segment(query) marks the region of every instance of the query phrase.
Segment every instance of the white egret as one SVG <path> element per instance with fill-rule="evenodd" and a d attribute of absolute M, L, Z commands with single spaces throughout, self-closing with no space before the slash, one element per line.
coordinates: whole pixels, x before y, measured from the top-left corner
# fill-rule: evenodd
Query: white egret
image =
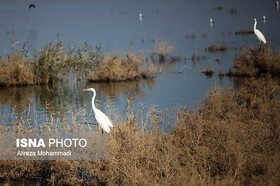
<path fill-rule="evenodd" d="M 210 23 L 211 31 L 213 31 L 212 28 L 213 30 L 213 25 L 214 21 L 211 17 L 210 19 Z"/>
<path fill-rule="evenodd" d="M 96 120 L 97 120 L 97 122 L 103 130 L 107 133 L 111 132 L 110 131 L 110 127 L 113 128 L 113 125 L 109 118 L 100 110 L 95 107 L 94 101 L 96 96 L 96 92 L 94 88 L 90 88 L 88 89 L 83 89 L 83 91 L 91 91 L 93 92 L 92 103 L 93 112 L 94 112 Z"/>
<path fill-rule="evenodd" d="M 141 13 L 139 13 L 139 18 L 141 24 L 143 19 L 143 14 Z"/>
<path fill-rule="evenodd" d="M 276 7 L 279 7 L 279 1 L 276 1 L 275 4 Z"/>
<path fill-rule="evenodd" d="M 267 16 L 263 15 L 262 19 L 265 23 L 266 18 L 266 17 Z"/>
<path fill-rule="evenodd" d="M 255 17 L 254 19 L 255 23 L 254 24 L 254 32 L 258 39 L 261 45 L 261 43 L 262 43 L 266 44 L 266 40 L 263 34 L 257 29 L 256 30 L 257 21 Z"/>

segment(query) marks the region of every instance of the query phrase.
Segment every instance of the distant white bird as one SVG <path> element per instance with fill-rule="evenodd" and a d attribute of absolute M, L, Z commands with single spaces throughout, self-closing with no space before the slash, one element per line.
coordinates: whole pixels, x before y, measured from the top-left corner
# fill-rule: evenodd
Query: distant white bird
<path fill-rule="evenodd" d="M 275 4 L 276 7 L 280 6 L 279 5 L 279 1 L 276 1 Z"/>
<path fill-rule="evenodd" d="M 141 24 L 143 20 L 143 14 L 141 13 L 139 13 L 139 18 Z"/>
<path fill-rule="evenodd" d="M 214 23 L 214 21 L 211 17 L 210 19 L 210 23 Z"/>
<path fill-rule="evenodd" d="M 262 20 L 265 21 L 266 20 L 266 16 L 264 15 L 263 14 Z"/>
<path fill-rule="evenodd" d="M 254 32 L 258 39 L 261 45 L 261 43 L 262 43 L 266 44 L 266 40 L 263 34 L 257 29 L 256 30 L 257 21 L 255 17 L 254 19 L 255 23 L 254 24 Z"/>
<path fill-rule="evenodd" d="M 95 107 L 94 101 L 96 96 L 96 92 L 94 88 L 90 88 L 88 89 L 83 89 L 83 91 L 91 91 L 93 92 L 92 103 L 93 112 L 94 112 L 96 120 L 97 120 L 97 122 L 103 130 L 107 133 L 111 132 L 110 131 L 110 127 L 113 128 L 113 125 L 108 117 L 100 110 Z"/>

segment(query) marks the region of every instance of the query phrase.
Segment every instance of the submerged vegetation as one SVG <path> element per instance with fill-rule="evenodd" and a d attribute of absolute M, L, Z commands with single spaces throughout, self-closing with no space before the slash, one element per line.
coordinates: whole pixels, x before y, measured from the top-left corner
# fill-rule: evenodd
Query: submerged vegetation
<path fill-rule="evenodd" d="M 79 184 L 92 185 L 143 185 L 147 184 L 166 185 L 179 184 L 206 185 L 274 185 L 280 182 L 280 148 L 279 144 L 280 140 L 280 105 L 279 100 L 280 90 L 279 81 L 273 80 L 269 76 L 256 79 L 250 78 L 243 82 L 238 90 L 224 89 L 214 86 L 200 103 L 200 107 L 191 109 L 185 106 L 178 109 L 174 116 L 164 111 L 158 111 L 152 108 L 146 113 L 146 119 L 141 122 L 140 116 L 131 104 L 128 104 L 128 108 L 124 118 L 115 113 L 110 114 L 114 123 L 114 130 L 108 136 L 108 159 L 104 161 L 19 161 L 0 161 L 0 172 L 2 183 L 6 180 L 14 181 L 27 179 L 35 180 L 39 183 L 58 185 L 75 185 Z M 55 130 L 59 128 L 76 132 L 78 128 L 84 128 L 83 122 L 86 118 L 84 112 L 73 114 L 71 125 L 67 121 L 61 120 L 58 124 L 49 117 L 49 126 L 43 126 L 49 130 Z M 32 131 L 28 120 L 14 125 L 16 131 Z M 8 131 L 3 126 L 1 132 Z M 78 116 L 80 113 L 84 117 Z"/>
<path fill-rule="evenodd" d="M 229 13 L 234 14 L 235 14 L 239 11 L 235 8 L 231 8 L 229 11 Z"/>
<path fill-rule="evenodd" d="M 235 31 L 235 35 L 247 35 L 254 34 L 254 31 L 251 29 L 240 29 L 242 30 Z"/>
<path fill-rule="evenodd" d="M 280 76 L 280 56 L 279 52 L 273 53 L 269 47 L 270 46 L 263 46 L 260 48 L 257 46 L 252 46 L 248 48 L 241 48 L 241 51 L 238 53 L 236 55 L 233 62 L 233 68 L 236 70 L 232 71 L 231 70 L 226 74 L 229 76 L 239 76 L 254 77 L 252 76 L 258 77 L 262 75 L 270 74 L 272 76 Z"/>
<path fill-rule="evenodd" d="M 209 78 L 211 78 L 215 72 L 215 70 L 213 68 L 209 67 L 208 66 L 206 70 L 202 70 L 202 69 L 198 72 L 204 74 Z"/>
<path fill-rule="evenodd" d="M 227 50 L 227 49 L 226 45 L 222 44 L 221 46 L 215 45 L 217 44 L 213 44 L 208 46 L 204 49 L 207 51 L 212 52 L 219 52 L 217 51 L 223 52 Z"/>

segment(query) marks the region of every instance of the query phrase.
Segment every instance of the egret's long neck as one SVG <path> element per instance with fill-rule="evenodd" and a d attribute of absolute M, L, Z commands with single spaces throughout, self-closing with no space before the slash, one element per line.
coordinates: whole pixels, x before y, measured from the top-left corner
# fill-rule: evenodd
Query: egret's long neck
<path fill-rule="evenodd" d="M 92 107 L 95 112 L 95 110 L 96 108 L 94 103 L 96 95 L 96 91 L 93 91 L 92 103 Z"/>
<path fill-rule="evenodd" d="M 257 21 L 255 19 L 254 27 L 254 31 L 256 31 L 256 29 Z"/>

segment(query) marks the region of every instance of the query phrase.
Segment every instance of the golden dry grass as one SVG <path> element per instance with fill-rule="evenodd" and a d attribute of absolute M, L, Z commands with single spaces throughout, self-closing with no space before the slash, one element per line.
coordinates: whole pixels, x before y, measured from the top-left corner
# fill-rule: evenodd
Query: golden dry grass
<path fill-rule="evenodd" d="M 166 60 L 167 56 L 174 50 L 174 47 L 169 40 L 155 40 L 155 46 L 153 52 L 153 56 L 154 54 L 158 55 L 160 63 L 161 62 L 167 61 Z"/>
<path fill-rule="evenodd" d="M 112 54 L 108 53 L 110 54 L 105 54 L 104 57 L 99 65 L 95 71 L 91 71 L 87 77 L 89 81 L 117 81 L 134 80 L 140 78 L 146 78 L 153 75 L 155 72 L 155 67 L 150 63 L 147 65 L 145 62 L 145 56 L 141 54 L 137 56 L 131 53 L 125 53 L 125 57 L 123 59 L 120 54 Z"/>
<path fill-rule="evenodd" d="M 19 53 L 13 53 L 8 56 L 8 59 L 4 60 L 2 59 L 0 62 L 0 85 L 3 86 L 16 86 L 21 85 L 19 86 L 26 85 L 33 85 L 35 82 L 34 75 L 27 63 L 27 60 L 24 60 Z"/>
<path fill-rule="evenodd" d="M 270 48 L 270 47 L 266 45 L 261 48 L 257 46 L 252 46 L 248 48 L 241 48 L 241 52 L 237 53 L 233 62 L 233 66 L 235 70 L 236 71 L 229 71 L 226 75 L 233 76 L 246 76 L 248 77 L 266 75 L 264 74 L 269 74 L 272 76 L 279 76 L 280 74 L 280 56 L 279 52 L 273 53 Z"/>
<path fill-rule="evenodd" d="M 199 107 L 191 109 L 184 107 L 179 108 L 174 117 L 162 111 L 151 110 L 146 113 L 147 118 L 143 126 L 139 121 L 137 113 L 130 104 L 125 119 L 115 114 L 114 129 L 108 136 L 109 152 L 108 160 L 100 161 L 0 161 L 0 173 L 2 180 L 13 179 L 17 180 L 26 179 L 36 179 L 54 186 L 63 184 L 72 185 L 82 184 L 87 185 L 218 185 L 277 185 L 280 181 L 280 114 L 279 98 L 280 92 L 279 80 L 274 80 L 269 77 L 263 77 L 258 79 L 250 78 L 243 82 L 238 90 L 234 91 L 229 88 L 222 89 L 215 86 L 209 91 Z M 168 126 L 172 129 L 167 133 L 161 129 Z M 166 120 L 172 117 L 175 123 Z"/>

